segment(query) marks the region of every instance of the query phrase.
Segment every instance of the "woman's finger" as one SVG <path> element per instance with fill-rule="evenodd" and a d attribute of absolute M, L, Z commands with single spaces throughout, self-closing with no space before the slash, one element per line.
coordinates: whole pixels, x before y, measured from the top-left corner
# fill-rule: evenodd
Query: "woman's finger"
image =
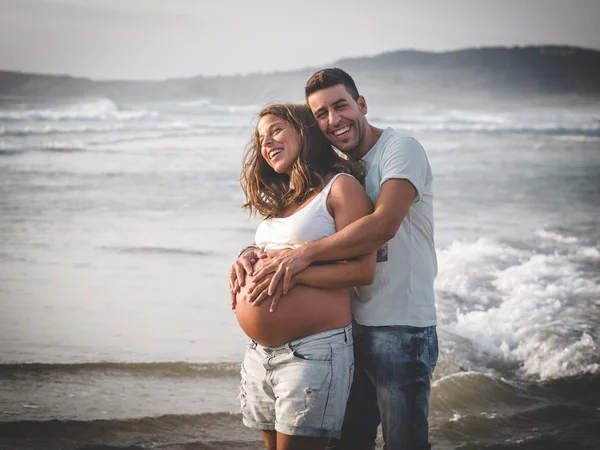
<path fill-rule="evenodd" d="M 229 287 L 232 292 L 234 292 L 234 283 L 237 279 L 237 276 L 235 270 L 234 265 L 232 265 L 229 272 Z"/>
<path fill-rule="evenodd" d="M 252 258 L 243 257 L 239 260 L 246 274 L 252 275 L 254 271 L 252 263 Z"/>
<path fill-rule="evenodd" d="M 234 266 L 236 274 L 236 278 L 239 286 L 244 286 L 245 278 L 245 271 L 243 267 L 239 262 L 239 260 L 234 263 Z"/>

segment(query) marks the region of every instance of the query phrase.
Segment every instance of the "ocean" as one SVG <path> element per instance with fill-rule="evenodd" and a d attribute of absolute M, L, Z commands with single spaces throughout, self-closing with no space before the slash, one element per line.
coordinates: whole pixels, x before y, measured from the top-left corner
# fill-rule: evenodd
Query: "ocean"
<path fill-rule="evenodd" d="M 226 271 L 240 249 L 251 242 L 258 222 L 241 209 L 243 195 L 238 181 L 242 156 L 260 105 L 219 105 L 207 101 L 118 103 L 106 98 L 59 100 L 5 97 L 0 101 L 0 449 L 263 449 L 260 434 L 242 427 L 238 404 L 239 365 L 247 342 L 230 309 Z M 370 105 L 368 117 L 373 125 L 410 131 L 425 147 L 433 170 L 437 250 L 440 266 L 435 286 L 439 321 L 440 357 L 433 381 L 430 420 L 434 449 L 599 449 L 600 441 L 600 104 L 542 104 L 524 101 L 518 104 L 484 102 L 464 108 L 433 104 Z"/>

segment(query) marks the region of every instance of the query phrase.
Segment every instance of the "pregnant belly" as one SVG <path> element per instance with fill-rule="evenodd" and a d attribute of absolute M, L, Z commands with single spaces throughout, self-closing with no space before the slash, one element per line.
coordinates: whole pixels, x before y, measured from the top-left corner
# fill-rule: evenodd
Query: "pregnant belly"
<path fill-rule="evenodd" d="M 271 299 L 267 299 L 260 306 L 255 306 L 242 299 L 246 290 L 245 286 L 237 296 L 235 313 L 240 326 L 245 333 L 253 340 L 263 346 L 272 347 L 278 346 L 293 340 L 323 331 L 344 327 L 351 322 L 351 311 L 349 290 L 345 289 L 328 290 L 314 288 L 302 285 L 298 285 L 281 298 L 275 313 L 269 311 Z"/>

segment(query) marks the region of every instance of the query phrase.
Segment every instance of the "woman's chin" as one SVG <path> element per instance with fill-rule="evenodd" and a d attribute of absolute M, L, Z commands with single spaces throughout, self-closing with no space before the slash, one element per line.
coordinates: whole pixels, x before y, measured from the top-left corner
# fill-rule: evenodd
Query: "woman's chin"
<path fill-rule="evenodd" d="M 285 174 L 289 175 L 291 171 L 291 167 L 285 164 L 274 164 L 276 165 L 271 166 L 274 171 L 279 174 Z"/>

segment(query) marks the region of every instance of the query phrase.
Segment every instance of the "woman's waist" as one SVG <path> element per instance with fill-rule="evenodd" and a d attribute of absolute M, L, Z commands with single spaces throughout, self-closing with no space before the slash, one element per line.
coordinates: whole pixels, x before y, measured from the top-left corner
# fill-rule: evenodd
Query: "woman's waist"
<path fill-rule="evenodd" d="M 287 354 L 302 348 L 306 349 L 326 345 L 331 349 L 335 351 L 344 347 L 353 345 L 352 326 L 352 322 L 347 325 L 322 331 L 306 336 L 301 337 L 297 339 L 291 340 L 277 346 L 265 346 L 251 339 L 248 345 L 249 348 L 254 349 L 260 354 L 264 356 L 276 356 L 282 354 Z"/>
<path fill-rule="evenodd" d="M 238 322 L 244 331 L 249 337 L 262 345 L 272 346 L 277 345 L 323 331 L 342 327 L 351 322 L 351 311 L 350 296 L 348 290 L 330 290 L 318 289 L 305 286 L 296 286 L 286 295 L 281 297 L 275 312 L 270 312 L 271 298 L 267 298 L 257 307 L 244 299 L 238 293 L 235 311 Z"/>

